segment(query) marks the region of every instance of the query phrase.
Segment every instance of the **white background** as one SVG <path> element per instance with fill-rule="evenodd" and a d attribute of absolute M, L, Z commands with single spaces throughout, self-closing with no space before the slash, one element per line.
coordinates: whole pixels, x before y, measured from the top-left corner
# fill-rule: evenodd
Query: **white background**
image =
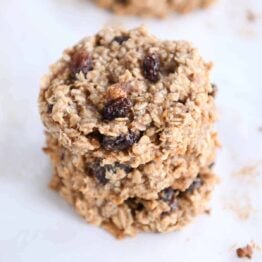
<path fill-rule="evenodd" d="M 210 9 L 183 16 L 174 15 L 163 21 L 134 18 L 117 17 L 96 7 L 87 0 L 0 0 L 0 262 L 67 262 L 126 261 L 186 261 L 238 261 L 235 255 L 235 247 L 244 245 L 252 241 L 262 246 L 262 132 L 257 131 L 262 124 L 262 0 L 221 0 Z M 146 24 L 152 33 L 163 39 L 184 39 L 192 41 L 200 50 L 205 59 L 214 61 L 215 65 L 212 78 L 219 88 L 217 103 L 220 115 L 220 120 L 217 126 L 223 147 L 219 152 L 215 169 L 222 180 L 216 190 L 211 204 L 212 212 L 210 216 L 204 215 L 197 218 L 192 224 L 181 231 L 168 234 L 140 234 L 135 238 L 118 241 L 101 229 L 85 224 L 63 200 L 58 195 L 47 188 L 51 173 L 50 162 L 40 149 L 44 144 L 43 128 L 38 114 L 37 101 L 40 77 L 48 71 L 48 65 L 56 61 L 64 48 L 72 45 L 84 36 L 93 34 L 106 25 L 123 25 L 131 27 Z M 254 170 L 246 176 L 233 174 L 245 166 L 255 166 Z M 254 22 L 247 21 L 246 14 L 248 8 L 260 17 Z M 262 261 L 262 251 L 255 250 L 254 261 Z M 239 217 L 243 212 L 247 213 L 245 219 Z"/>

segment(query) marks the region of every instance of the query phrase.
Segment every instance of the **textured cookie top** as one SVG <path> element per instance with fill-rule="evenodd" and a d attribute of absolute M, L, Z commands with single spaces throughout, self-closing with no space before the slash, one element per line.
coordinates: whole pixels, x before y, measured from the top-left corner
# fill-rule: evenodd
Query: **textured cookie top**
<path fill-rule="evenodd" d="M 106 28 L 93 37 L 86 38 L 72 48 L 65 51 L 62 58 L 52 66 L 49 74 L 43 78 L 41 85 L 40 102 L 40 110 L 43 121 L 49 132 L 58 137 L 61 144 L 73 152 L 80 154 L 101 150 L 106 154 L 110 153 L 124 156 L 137 155 L 148 157 L 144 161 L 145 163 L 152 159 L 152 154 L 171 152 L 175 154 L 183 154 L 188 150 L 188 146 L 195 147 L 198 139 L 200 144 L 205 131 L 213 123 L 215 116 L 213 92 L 209 79 L 210 64 L 205 63 L 194 48 L 189 43 L 182 41 L 161 41 L 147 33 L 144 27 L 130 30 Z"/>
<path fill-rule="evenodd" d="M 168 14 L 173 11 L 181 13 L 186 13 L 198 8 L 203 8 L 208 6 L 215 1 L 213 0 L 95 0 L 101 7 L 109 9 L 118 14 L 123 15 L 127 14 L 130 15 L 149 16 L 164 17 Z"/>

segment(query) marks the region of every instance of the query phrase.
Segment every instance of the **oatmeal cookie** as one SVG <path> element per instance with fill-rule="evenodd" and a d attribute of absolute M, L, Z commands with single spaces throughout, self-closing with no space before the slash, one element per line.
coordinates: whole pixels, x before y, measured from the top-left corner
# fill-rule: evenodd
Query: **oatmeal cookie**
<path fill-rule="evenodd" d="M 164 190 L 170 188 L 181 196 L 198 181 L 201 174 L 208 173 L 211 180 L 216 180 L 209 167 L 213 162 L 218 144 L 217 135 L 212 126 L 216 119 L 215 98 L 215 86 L 210 83 L 209 74 L 212 65 L 204 61 L 189 43 L 182 41 L 161 41 L 149 34 L 145 28 L 141 27 L 129 31 L 117 28 L 106 28 L 93 37 L 85 38 L 75 46 L 65 51 L 61 59 L 51 67 L 50 73 L 42 79 L 39 101 L 41 117 L 46 128 L 47 144 L 46 150 L 51 157 L 54 166 L 55 174 L 52 184 L 56 184 L 55 188 L 79 210 L 79 203 L 87 208 L 86 214 L 79 212 L 86 218 L 88 212 L 92 213 L 92 219 L 86 219 L 91 223 L 115 226 L 115 223 L 102 214 L 101 205 L 112 205 L 115 211 L 122 207 L 127 211 L 128 207 L 125 202 L 146 203 L 162 207 L 163 201 L 159 202 L 159 194 Z M 141 230 L 168 231 L 188 220 L 181 217 L 179 222 L 174 221 L 164 229 L 158 230 L 158 217 L 150 214 L 142 219 L 149 219 L 152 223 L 147 222 L 145 227 L 134 221 L 132 231 Z M 200 194 L 199 198 L 204 199 L 196 202 L 197 210 L 206 200 L 206 194 Z M 193 214 L 194 203 L 189 202 L 193 205 L 183 212 Z M 129 234 L 125 229 L 120 229 L 122 235 Z"/>
<path fill-rule="evenodd" d="M 101 166 L 94 161 L 85 165 L 85 159 L 79 160 L 77 156 L 70 154 L 68 150 L 59 146 L 56 140 L 48 136 L 48 145 L 45 151 L 49 154 L 53 164 L 54 175 L 50 183 L 50 187 L 55 190 L 74 207 L 77 212 L 89 223 L 103 227 L 118 238 L 122 238 L 126 236 L 133 236 L 138 232 L 142 231 L 153 232 L 169 232 L 173 230 L 177 230 L 189 223 L 193 217 L 204 212 L 206 210 L 211 193 L 217 181 L 215 176 L 211 170 L 211 166 L 201 168 L 196 178 L 195 176 L 185 190 L 177 189 L 176 184 L 161 183 L 159 180 L 160 187 L 153 191 L 147 188 L 147 183 L 137 169 L 136 171 L 124 164 L 116 163 L 113 165 L 107 165 Z"/>
<path fill-rule="evenodd" d="M 212 4 L 215 0 L 142 0 L 144 1 L 138 0 L 96 0 L 99 6 L 110 10 L 118 14 L 123 15 L 132 15 L 145 16 L 164 17 L 171 12 L 186 13 L 198 8 L 203 8 L 207 7 Z"/>

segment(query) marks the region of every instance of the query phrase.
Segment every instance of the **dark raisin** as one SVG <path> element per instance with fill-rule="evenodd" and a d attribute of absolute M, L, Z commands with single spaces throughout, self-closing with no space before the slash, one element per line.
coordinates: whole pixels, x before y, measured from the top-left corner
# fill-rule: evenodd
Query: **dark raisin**
<path fill-rule="evenodd" d="M 177 210 L 179 206 L 177 198 L 173 198 L 168 204 L 169 204 L 170 209 L 171 210 L 167 211 L 161 213 L 161 218 L 163 218 L 170 215 L 173 211 Z"/>
<path fill-rule="evenodd" d="M 177 197 L 179 193 L 179 191 L 175 190 L 170 187 L 169 187 L 167 188 L 166 188 L 159 193 L 160 198 L 164 201 L 167 202 L 170 208 L 170 211 L 174 211 L 175 210 L 178 208 L 178 204 Z"/>
<path fill-rule="evenodd" d="M 127 5 L 129 2 L 129 0 L 117 0 L 117 3 L 123 5 Z"/>
<path fill-rule="evenodd" d="M 177 209 L 178 207 L 178 202 L 176 198 L 173 198 L 169 204 L 171 211 L 173 211 Z"/>
<path fill-rule="evenodd" d="M 104 120 L 108 120 L 110 121 L 116 119 L 114 118 L 126 117 L 131 113 L 131 109 L 132 105 L 130 100 L 127 98 L 118 98 L 108 102 L 104 107 L 102 114 Z"/>
<path fill-rule="evenodd" d="M 207 167 L 210 169 L 211 169 L 215 166 L 215 162 L 213 162 Z"/>
<path fill-rule="evenodd" d="M 134 169 L 128 165 L 119 163 L 120 162 L 116 162 L 115 167 L 115 168 L 119 168 L 125 171 L 127 173 L 129 173 Z"/>
<path fill-rule="evenodd" d="M 137 213 L 135 212 L 139 212 L 143 210 L 144 209 L 144 205 L 135 198 L 128 198 L 125 202 L 131 210 L 132 215 L 134 216 Z"/>
<path fill-rule="evenodd" d="M 173 198 L 174 194 L 174 190 L 170 187 L 166 188 L 159 193 L 161 199 L 166 202 L 170 202 Z"/>
<path fill-rule="evenodd" d="M 115 173 L 117 172 L 117 169 L 121 169 L 125 171 L 126 173 L 130 173 L 133 169 L 129 166 L 125 164 L 121 164 L 118 162 L 117 162 L 113 165 L 107 165 L 101 166 L 101 165 L 99 160 L 94 163 L 95 164 L 90 164 L 86 165 L 85 170 L 86 174 L 90 176 L 95 178 L 100 184 L 104 185 L 108 183 L 108 179 L 106 177 L 106 172 L 110 172 Z"/>
<path fill-rule="evenodd" d="M 60 156 L 60 160 L 63 161 L 65 160 L 65 153 L 63 151 Z"/>
<path fill-rule="evenodd" d="M 113 150 L 117 151 L 119 150 L 121 151 L 129 149 L 129 148 L 139 140 L 140 136 L 140 134 L 139 133 L 131 132 L 126 135 L 123 134 L 117 137 L 104 136 L 102 142 L 103 147 L 108 150 Z"/>
<path fill-rule="evenodd" d="M 148 55 L 144 58 L 142 67 L 143 71 L 144 77 L 154 83 L 158 82 L 158 81 L 160 78 L 160 60 L 157 54 L 153 53 Z"/>
<path fill-rule="evenodd" d="M 87 174 L 88 174 L 96 179 L 100 184 L 105 185 L 108 183 L 108 179 L 106 177 L 106 166 L 99 166 L 101 165 L 97 162 L 91 165 L 86 167 L 86 170 Z"/>
<path fill-rule="evenodd" d="M 118 36 L 114 37 L 113 41 L 117 42 L 120 46 L 121 45 L 129 39 L 129 36 L 125 35 L 121 35 L 123 36 Z"/>
<path fill-rule="evenodd" d="M 212 91 L 208 94 L 211 96 L 216 97 L 216 95 L 218 91 L 217 85 L 213 84 L 211 85 L 212 87 Z"/>
<path fill-rule="evenodd" d="M 83 51 L 78 53 L 77 53 L 72 57 L 71 70 L 72 74 L 74 75 L 80 72 L 84 73 L 82 74 L 86 74 L 90 71 L 93 70 L 93 62 L 91 57 L 88 52 Z"/>
<path fill-rule="evenodd" d="M 92 139 L 94 139 L 101 143 L 102 142 L 103 136 L 98 130 L 96 130 L 92 132 L 87 135 L 87 138 Z"/>
<path fill-rule="evenodd" d="M 201 178 L 199 177 L 197 177 L 190 186 L 185 192 L 187 192 L 191 193 L 195 190 L 199 188 L 203 185 L 203 182 Z"/>
<path fill-rule="evenodd" d="M 52 104 L 48 104 L 47 109 L 47 113 L 50 114 L 52 113 L 53 109 L 53 105 Z"/>

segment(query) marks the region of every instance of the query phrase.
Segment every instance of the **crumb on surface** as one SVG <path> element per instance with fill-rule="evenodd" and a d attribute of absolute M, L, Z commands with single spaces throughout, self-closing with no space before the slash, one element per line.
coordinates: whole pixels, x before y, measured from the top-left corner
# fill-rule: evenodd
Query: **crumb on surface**
<path fill-rule="evenodd" d="M 255 174 L 257 170 L 257 165 L 248 165 L 250 166 L 245 166 L 238 170 L 235 174 L 235 175 L 242 176 L 249 176 Z"/>
<path fill-rule="evenodd" d="M 248 220 L 254 212 L 255 210 L 249 197 L 244 195 L 242 196 L 237 196 L 233 197 L 225 203 L 225 207 L 228 211 L 229 210 L 235 214 L 239 219 L 244 220 Z"/>
<path fill-rule="evenodd" d="M 246 11 L 246 19 L 250 22 L 255 22 L 257 18 L 256 15 L 252 10 L 248 9 Z"/>
<path fill-rule="evenodd" d="M 211 209 L 206 209 L 204 212 L 206 213 L 204 214 L 211 215 Z"/>
<path fill-rule="evenodd" d="M 248 243 L 245 247 L 241 247 L 236 249 L 236 253 L 239 258 L 245 258 L 252 259 L 253 253 L 253 245 L 249 244 Z"/>
<path fill-rule="evenodd" d="M 259 126 L 258 128 L 258 132 L 262 132 L 262 126 Z"/>

